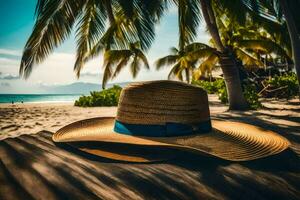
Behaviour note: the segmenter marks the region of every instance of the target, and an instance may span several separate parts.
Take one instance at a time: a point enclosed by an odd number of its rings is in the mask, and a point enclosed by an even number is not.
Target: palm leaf
[[[162,68],[164,66],[171,65],[175,63],[175,61],[176,63],[179,57],[178,55],[169,55],[164,57],[163,57],[159,59],[155,62],[156,68],[158,70]]]
[[[77,41],[77,51],[76,60],[74,68],[78,78],[80,76],[80,72],[83,66],[83,65],[87,59],[88,52],[92,51],[91,50],[91,47],[99,40],[104,31],[106,16],[103,5],[96,0],[88,0],[88,1],[84,9],[77,25],[77,35],[76,33]]]
[[[137,74],[140,70],[141,65],[140,61],[136,55],[133,59],[133,60],[130,66],[131,71],[133,78],[135,78]]]
[[[211,73],[212,70],[215,65],[217,64],[218,60],[218,56],[215,54],[211,54],[208,58],[199,65],[198,69],[200,70],[201,74],[202,75],[208,72],[209,73]]]
[[[179,80],[183,80],[181,73],[180,73],[179,77],[177,75],[180,70],[181,64],[180,66],[180,62],[177,62],[171,69],[168,75],[168,79],[170,80],[176,77],[176,78],[180,78],[179,79]]]
[[[40,0],[38,4],[38,8],[36,9],[37,15],[37,19],[32,32],[25,46],[23,54],[21,61],[20,68],[19,72],[22,77],[28,78],[32,70],[34,65],[40,63],[53,51],[55,47],[59,46],[64,40],[70,36],[74,23],[82,8],[85,4],[85,0],[43,0],[45,1]]]
[[[135,53],[138,58],[139,59],[143,62],[146,69],[150,69],[150,67],[146,56],[141,50],[137,49],[136,49]]]
[[[193,42],[195,43],[192,43],[188,45],[185,46],[184,50],[187,52],[198,51],[196,50],[203,49],[211,49],[211,47],[206,44],[197,42]]]
[[[243,65],[250,67],[254,66],[258,66],[259,67],[265,65],[262,62],[251,55],[243,50],[239,48],[236,48],[235,51],[235,53],[239,59],[243,62]]]
[[[102,80],[102,87],[104,90],[108,81],[112,76],[112,66],[110,62],[107,62],[106,65],[102,66],[104,67],[104,72]]]
[[[246,49],[251,49],[264,51],[269,54],[271,53],[275,53],[275,54],[283,56],[287,58],[289,57],[286,52],[281,46],[270,40],[243,40],[238,42],[238,46],[239,46]]]
[[[170,49],[170,53],[174,55],[179,54],[179,50],[175,47],[171,47]]]
[[[191,60],[195,60],[204,59],[210,56],[211,55],[216,53],[216,50],[212,48],[209,48],[205,49],[200,49],[192,52],[187,55],[189,56]]]
[[[181,50],[182,51],[185,46],[195,39],[195,38],[197,34],[197,30],[201,17],[201,15],[199,1],[189,0],[177,0],[175,3],[177,4],[178,10],[178,14],[179,34],[179,50]]]
[[[105,52],[104,57],[104,64],[105,66],[108,62],[112,64],[110,65],[114,65],[124,58],[129,57],[130,57],[132,53],[131,52],[130,50],[109,50]]]
[[[128,57],[123,57],[116,67],[113,75],[112,78],[115,78],[121,71],[128,63],[128,60],[129,62],[131,56],[126,56]]]

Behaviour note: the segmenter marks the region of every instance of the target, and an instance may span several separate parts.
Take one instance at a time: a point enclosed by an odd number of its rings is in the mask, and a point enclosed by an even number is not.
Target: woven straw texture
[[[114,118],[94,118],[73,123],[61,129],[53,135],[53,140],[56,142],[90,141],[109,142],[149,146],[166,147],[171,147],[217,157],[227,160],[236,161],[247,161],[265,157],[279,153],[289,147],[289,142],[284,138],[277,134],[271,131],[261,129],[255,126],[237,122],[229,122],[213,120],[212,123],[214,128],[212,132],[205,134],[197,134],[188,136],[174,137],[136,137],[113,132]],[[89,151],[87,147],[81,150],[83,150],[97,155],[114,159],[121,160],[117,153],[112,154],[110,155],[106,150],[106,153],[94,149]],[[123,158],[123,160],[133,161],[137,161],[136,158],[134,160]],[[141,154],[141,161],[143,160],[143,156]],[[150,158],[148,161],[152,161]]]
[[[117,114],[116,118],[97,118],[84,120],[68,125],[57,131],[53,136],[54,142],[97,141],[107,143],[129,144],[143,146],[169,147],[173,148],[186,150],[208,155],[215,156],[226,160],[239,161],[243,161],[252,160],[276,154],[289,147],[289,142],[284,138],[273,132],[261,129],[251,125],[236,122],[212,121],[213,128],[211,132],[207,133],[196,133],[192,135],[177,137],[147,137],[133,136],[116,133],[113,130],[115,119],[123,123],[136,124],[164,124],[171,122],[190,124],[199,123],[210,119],[207,93],[201,88],[174,81],[154,81],[150,82],[143,82],[131,84],[122,90],[119,102]],[[80,148],[86,152],[114,159],[143,162],[157,160],[157,158],[138,156],[135,151],[132,155],[115,152],[111,152],[107,150],[85,146]]]
[[[124,88],[120,96],[117,115],[116,119],[125,123],[134,124],[165,124],[166,122],[191,123],[206,121],[210,118],[209,115],[208,99],[207,94],[202,88],[188,85],[180,82],[170,81],[151,81],[147,82],[143,82],[131,84],[128,87]]]

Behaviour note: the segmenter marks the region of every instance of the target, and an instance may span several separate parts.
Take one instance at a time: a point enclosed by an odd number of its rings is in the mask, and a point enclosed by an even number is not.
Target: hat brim
[[[290,144],[288,140],[274,132],[260,128],[256,126],[238,122],[231,122],[216,120],[212,120],[212,131],[208,133],[200,133],[187,136],[169,137],[150,137],[134,136],[117,133],[113,131],[115,118],[109,117],[103,117],[101,118],[94,118],[78,121],[68,125],[60,129],[54,134],[52,138],[54,142],[62,143],[66,142],[85,152],[110,159],[134,162],[149,162],[167,159],[173,156],[169,153],[161,154],[162,151],[150,153],[145,153],[146,147],[169,148],[179,149],[216,157],[226,160],[235,161],[247,161],[265,157],[279,153],[288,148]],[[135,148],[128,149],[120,147],[104,148],[106,143],[117,144],[124,144]],[[88,145],[88,142],[98,142],[98,145]],[[143,148],[144,150],[137,148],[138,146]]]

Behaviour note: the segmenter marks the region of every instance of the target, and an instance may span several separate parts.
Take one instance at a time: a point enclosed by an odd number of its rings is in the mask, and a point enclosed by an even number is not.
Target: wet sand
[[[0,105],[1,132],[0,151],[0,199],[152,199],[300,199],[300,105],[298,100],[293,100],[288,103],[284,101],[273,100],[263,101],[266,108],[257,111],[237,112],[226,112],[227,107],[221,104],[215,96],[210,96],[210,108],[212,117],[245,122],[275,131],[291,141],[291,148],[278,155],[254,161],[244,162],[230,162],[189,153],[176,152],[177,158],[167,161],[149,164],[137,164],[118,162],[94,157],[66,148],[58,147],[50,140],[54,131],[71,122],[86,118],[100,116],[114,116],[117,108],[81,108],[75,107],[70,104],[27,104],[14,106],[8,105]]]

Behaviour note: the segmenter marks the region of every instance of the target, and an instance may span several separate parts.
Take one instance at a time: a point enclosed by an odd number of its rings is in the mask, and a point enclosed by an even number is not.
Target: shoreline
[[[34,105],[38,104],[42,105],[55,104],[53,105],[62,104],[68,104],[72,105],[76,102],[72,101],[38,101],[34,102],[22,102],[24,103],[18,102],[14,102],[14,104],[10,103],[0,103],[0,108],[3,107],[7,106],[20,105],[28,105],[32,104]]]

